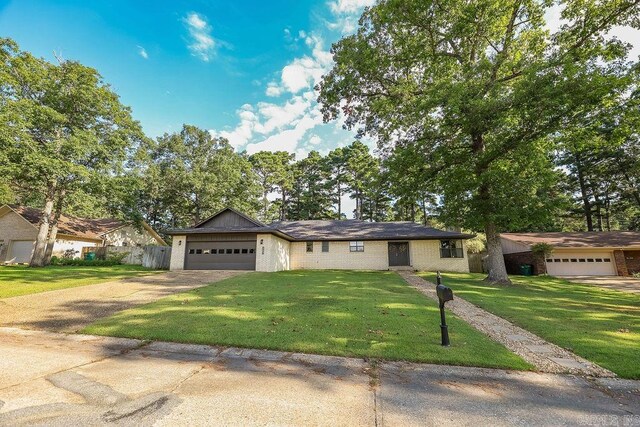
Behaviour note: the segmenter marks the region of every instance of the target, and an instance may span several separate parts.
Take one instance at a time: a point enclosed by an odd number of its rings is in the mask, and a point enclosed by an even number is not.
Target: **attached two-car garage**
[[[189,236],[187,240],[187,244],[185,254],[185,269],[194,270],[255,270],[256,264],[256,234],[251,235],[240,234],[228,236],[224,235],[213,236],[209,235]]]
[[[554,276],[613,276],[617,275],[613,254],[606,251],[592,252],[572,251],[564,251],[556,250],[550,257],[546,259],[546,265],[548,274]]]

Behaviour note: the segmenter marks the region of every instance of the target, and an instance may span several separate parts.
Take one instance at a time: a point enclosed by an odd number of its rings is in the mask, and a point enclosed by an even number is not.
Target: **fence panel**
[[[475,273],[483,273],[487,271],[485,271],[483,259],[487,254],[484,252],[480,253],[468,253],[469,271]]]
[[[143,248],[142,265],[145,267],[153,269],[169,269],[171,254],[171,246],[146,246]]]

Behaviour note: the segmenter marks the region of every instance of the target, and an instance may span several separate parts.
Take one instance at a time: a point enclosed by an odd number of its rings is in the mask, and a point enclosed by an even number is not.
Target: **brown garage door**
[[[205,241],[187,242],[185,269],[220,270],[255,270],[256,260],[256,240],[250,241]]]

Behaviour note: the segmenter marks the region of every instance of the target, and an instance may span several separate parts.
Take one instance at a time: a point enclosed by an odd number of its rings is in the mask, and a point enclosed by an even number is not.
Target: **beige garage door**
[[[554,252],[552,256],[546,259],[547,270],[548,274],[558,276],[583,275],[603,276],[616,275],[616,271],[613,256],[611,252],[592,252],[588,253],[572,252]]]
[[[26,263],[30,262],[34,247],[34,241],[20,241],[16,240],[11,242],[10,246],[9,255],[7,262],[12,263]]]

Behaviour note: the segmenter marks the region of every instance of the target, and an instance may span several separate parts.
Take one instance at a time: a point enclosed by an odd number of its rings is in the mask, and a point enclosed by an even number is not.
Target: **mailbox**
[[[448,287],[440,284],[436,288],[438,298],[441,304],[444,304],[445,302],[453,300],[453,291]]]
[[[436,287],[436,291],[439,302],[440,313],[441,321],[441,344],[444,346],[450,346],[450,341],[448,331],[448,327],[446,323],[445,312],[445,303],[453,300],[453,293],[452,289],[446,286],[442,285],[440,272],[437,272],[436,281],[437,285]]]

